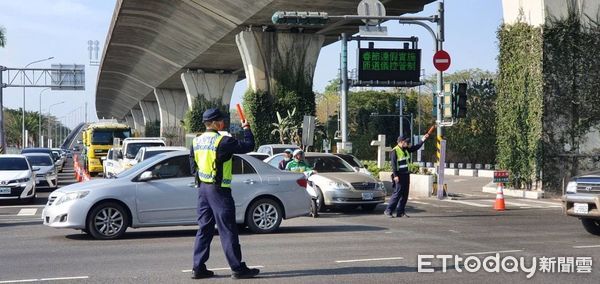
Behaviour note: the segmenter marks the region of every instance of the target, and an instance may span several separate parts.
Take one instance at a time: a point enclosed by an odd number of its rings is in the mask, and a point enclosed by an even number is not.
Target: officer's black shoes
[[[192,270],[192,274],[191,278],[194,279],[202,279],[209,278],[214,276],[214,272],[206,269],[200,269],[196,270]]]
[[[400,217],[410,218],[410,216],[404,213],[402,213],[397,216]]]
[[[245,279],[252,278],[259,274],[261,270],[254,268],[248,268],[245,263],[242,263],[242,265],[241,269],[237,271],[233,271],[232,275],[231,276],[232,279]]]
[[[394,218],[394,217],[391,212],[390,212],[386,210],[385,212],[384,210],[384,216],[388,217],[389,218]]]

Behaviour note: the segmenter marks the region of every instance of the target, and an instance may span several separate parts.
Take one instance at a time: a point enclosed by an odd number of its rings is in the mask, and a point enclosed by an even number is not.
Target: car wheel
[[[315,190],[317,194],[317,198],[316,203],[318,213],[319,212],[324,212],[326,208],[324,201],[324,197],[322,192],[318,186],[315,186]]]
[[[366,212],[370,212],[374,211],[374,210],[377,206],[379,204],[363,204],[362,206],[361,204],[361,209]]]
[[[246,214],[246,224],[251,231],[255,233],[271,233],[278,229],[281,223],[283,214],[282,210],[277,202],[272,199],[267,198],[263,198],[253,202],[250,206]]]
[[[95,177],[99,174],[96,172],[91,172],[89,173],[90,177]]]
[[[591,234],[600,236],[600,220],[584,218],[582,219],[581,219],[583,226],[587,232]]]
[[[107,240],[110,239],[117,239],[123,236],[129,223],[129,218],[126,210],[120,204],[113,202],[105,202],[94,207],[89,214],[86,228],[93,237],[97,239]]]

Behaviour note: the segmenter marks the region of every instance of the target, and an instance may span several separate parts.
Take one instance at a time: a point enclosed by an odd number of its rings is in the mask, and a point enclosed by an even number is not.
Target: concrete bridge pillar
[[[143,117],[143,121],[145,125],[156,121],[160,121],[159,110],[158,105],[156,101],[140,101],[139,103],[140,107]]]
[[[258,31],[243,31],[236,35],[236,42],[243,62],[248,85],[254,92],[261,91],[266,91],[272,95],[278,82],[283,77],[288,78],[292,78],[292,83],[303,75],[305,81],[312,87],[313,76],[319,53],[325,38],[323,35],[296,33],[266,32]]]
[[[143,113],[141,109],[132,109],[131,112],[134,124],[134,128],[136,133],[136,135],[141,136],[143,137],[145,132],[145,125],[144,120]]]
[[[185,133],[182,121],[183,121],[185,113],[188,109],[187,97],[184,89],[167,89],[155,88],[154,92],[158,103],[160,119],[160,136],[167,138],[168,145],[183,145]]]
[[[135,127],[133,118],[131,114],[129,114],[124,117],[125,121],[126,126],[127,125],[133,130]]]
[[[160,118],[158,104],[156,101],[149,101],[143,100],[139,102],[139,105],[142,113],[144,126],[144,136],[155,136],[160,135],[159,124],[157,127],[157,131],[151,132],[147,132],[146,130],[150,131],[148,127],[156,126],[156,122],[160,123]]]
[[[181,74],[181,79],[185,89],[189,109],[190,111],[197,97],[204,98],[209,105],[205,108],[225,106],[228,111],[233,90],[238,78],[238,74],[214,73],[206,73],[200,70],[196,71],[190,70]]]

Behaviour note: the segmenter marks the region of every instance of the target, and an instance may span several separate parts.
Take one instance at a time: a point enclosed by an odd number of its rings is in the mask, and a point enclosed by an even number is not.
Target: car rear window
[[[53,163],[52,159],[48,156],[27,156],[27,160],[29,161],[31,165],[36,166],[51,166],[54,164]]]
[[[0,158],[0,171],[9,171],[13,170],[18,171],[28,170],[30,168],[29,167],[25,158]]]

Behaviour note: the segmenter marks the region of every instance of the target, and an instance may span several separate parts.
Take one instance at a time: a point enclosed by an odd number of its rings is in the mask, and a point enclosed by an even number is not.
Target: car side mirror
[[[356,172],[360,172],[360,167],[353,167],[353,168],[355,171]]]
[[[122,150],[121,152],[120,150],[116,152],[116,158],[119,159],[123,159],[123,157]]]
[[[33,167],[32,170],[33,172],[40,171],[40,168],[38,167]]]
[[[138,179],[138,180],[143,182],[148,181],[153,179],[154,177],[151,171],[145,171],[147,172],[143,172]]]

